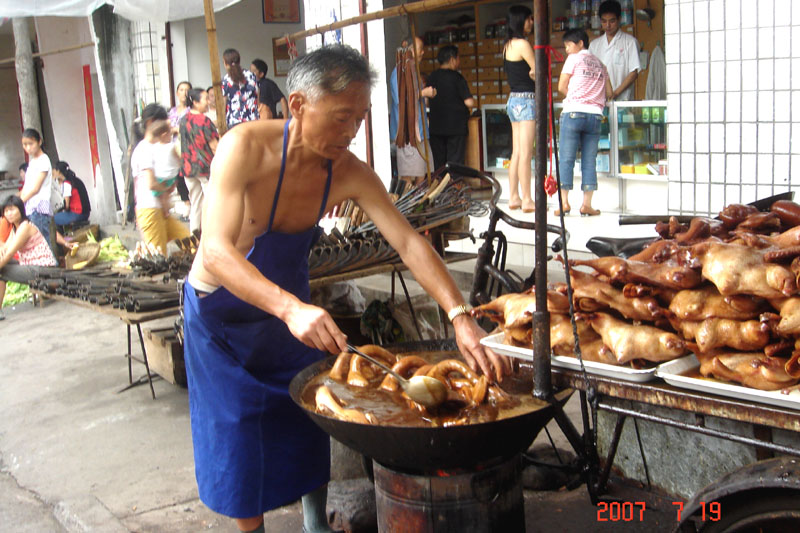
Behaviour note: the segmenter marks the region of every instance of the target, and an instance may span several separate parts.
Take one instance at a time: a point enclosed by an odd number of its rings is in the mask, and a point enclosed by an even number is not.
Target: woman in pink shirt
[[[562,69],[558,85],[558,91],[565,95],[560,121],[559,152],[559,168],[561,183],[561,195],[564,214],[569,213],[571,209],[568,199],[568,195],[573,186],[573,171],[578,148],[581,152],[581,188],[584,194],[580,212],[582,216],[594,216],[600,214],[599,210],[592,208],[591,203],[593,193],[597,188],[596,160],[604,107],[607,99],[611,99],[612,91],[606,68],[601,61],[587,50],[588,36],[584,29],[572,29],[565,32],[563,39],[568,56]],[[560,213],[557,209],[555,213],[558,217]]]
[[[43,235],[26,214],[25,205],[20,197],[11,194],[0,206],[3,218],[13,227],[6,243],[0,244],[0,308],[4,297],[7,280],[26,284],[36,277],[37,273],[50,267],[56,267],[58,263]],[[0,310],[0,320],[5,318],[1,308]],[[13,258],[18,253],[18,260]]]

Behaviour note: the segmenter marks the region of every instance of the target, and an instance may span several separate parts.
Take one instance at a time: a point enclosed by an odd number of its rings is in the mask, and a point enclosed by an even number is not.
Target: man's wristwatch
[[[453,307],[447,314],[448,318],[451,322],[457,317],[465,314],[469,314],[472,308],[471,306],[464,304]]]

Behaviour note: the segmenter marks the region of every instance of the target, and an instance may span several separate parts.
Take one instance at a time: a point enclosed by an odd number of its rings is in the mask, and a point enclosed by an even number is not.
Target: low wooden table
[[[129,384],[118,392],[122,392],[140,384],[140,380],[134,382],[132,378],[132,360],[145,364],[146,375],[151,391],[152,399],[156,398],[141,327],[141,323],[178,315],[181,310],[178,306],[146,312],[132,312],[115,308],[110,305],[98,305],[82,300],[61,295],[49,294],[42,291],[32,289],[31,293],[39,297],[63,301],[98,312],[118,317],[127,326],[127,352],[125,356],[128,360]],[[132,345],[131,328],[132,324],[136,326],[142,352],[142,360],[132,354]]]

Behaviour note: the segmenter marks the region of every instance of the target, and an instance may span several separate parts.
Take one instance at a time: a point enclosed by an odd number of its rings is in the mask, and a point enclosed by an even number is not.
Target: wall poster
[[[299,0],[262,0],[263,23],[300,23],[300,13]]]

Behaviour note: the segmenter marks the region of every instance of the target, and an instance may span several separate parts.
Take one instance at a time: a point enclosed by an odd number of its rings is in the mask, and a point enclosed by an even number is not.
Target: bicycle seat
[[[586,247],[596,255],[600,257],[613,256],[618,256],[624,258],[628,258],[643,250],[650,243],[658,239],[658,237],[630,238],[621,238],[593,237],[586,242]]]

